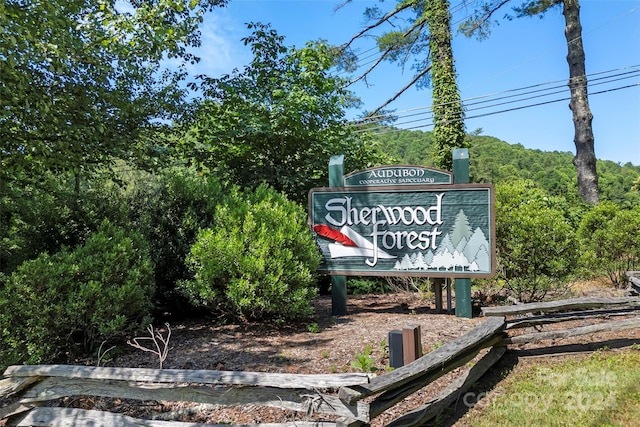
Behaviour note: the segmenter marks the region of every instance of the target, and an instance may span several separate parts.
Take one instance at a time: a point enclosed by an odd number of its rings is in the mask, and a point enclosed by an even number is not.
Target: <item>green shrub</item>
[[[74,247],[85,242],[89,235],[97,230],[103,219],[107,218],[116,223],[124,223],[126,207],[113,186],[109,186],[106,180],[95,178],[88,181],[82,179],[80,192],[76,192],[74,178],[69,174],[51,175],[47,174],[36,184],[19,180],[0,184],[0,263],[0,272],[10,275],[23,262],[36,258],[40,254],[46,252],[51,254],[60,251],[62,246]]]
[[[233,189],[225,204],[217,209],[215,219],[216,227],[202,230],[188,257],[188,262],[194,274],[194,280],[182,282],[181,289],[194,303],[214,311],[221,311],[242,319],[262,319],[269,318],[281,320],[307,317],[312,311],[311,302],[316,293],[313,274],[320,261],[320,256],[307,225],[304,210],[297,204],[287,200],[285,196],[262,185],[253,193],[243,193]]]
[[[531,301],[543,299],[549,291],[563,287],[566,280],[573,272],[577,263],[577,242],[574,231],[563,210],[557,207],[563,205],[555,198],[547,197],[544,191],[527,181],[520,181],[511,183],[496,185],[496,242],[498,269],[498,279],[503,279],[506,287],[521,301]]]
[[[33,260],[25,262],[7,279],[6,286],[0,290],[0,365],[19,363],[46,363],[60,359],[65,355],[87,354],[103,341],[119,338],[148,324],[153,292],[152,268],[146,244],[138,233],[129,233],[104,221],[98,232],[90,236],[85,244],[73,250],[65,248],[53,255],[43,254]]]
[[[640,206],[632,209],[623,209],[619,206],[610,202],[601,202],[584,215],[578,231],[582,250],[581,265],[593,274],[606,274],[616,287],[624,287],[628,281],[626,272],[640,269],[640,245],[638,245],[638,236],[640,236]]]
[[[347,293],[350,295],[377,294],[383,294],[389,291],[390,287],[385,277],[364,277],[356,276],[358,277],[349,278],[347,285]]]
[[[193,278],[185,262],[191,247],[195,243],[199,229],[213,226],[215,210],[223,197],[222,187],[215,177],[199,174],[192,168],[174,168],[164,172],[156,179],[152,179],[139,183],[137,190],[130,195],[133,208],[133,220],[148,241],[154,266],[154,273],[158,303],[164,309],[178,313],[184,311],[188,304],[184,297],[176,290],[176,283]]]
[[[356,353],[355,360],[350,363],[352,367],[362,372],[374,372],[378,370],[375,366],[376,359],[371,355],[372,351],[372,347],[370,345],[366,345],[362,353],[358,352]]]

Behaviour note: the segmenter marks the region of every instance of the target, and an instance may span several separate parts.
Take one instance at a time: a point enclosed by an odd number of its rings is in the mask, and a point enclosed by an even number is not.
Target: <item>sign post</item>
[[[330,187],[311,189],[309,193],[309,222],[315,234],[316,241],[323,256],[318,272],[332,275],[332,311],[334,315],[346,314],[346,276],[402,276],[456,279],[456,316],[471,317],[470,277],[492,277],[495,273],[495,196],[492,184],[468,184],[468,150],[454,154],[454,173],[417,166],[399,165],[371,168],[343,176],[343,156],[332,156],[329,166]]]
[[[332,316],[342,316],[347,314],[347,303],[346,276],[334,275],[332,277],[331,295],[332,299]],[[329,163],[329,187],[342,187],[344,172],[344,155],[331,156]]]
[[[456,302],[455,309],[456,317],[472,318],[471,287],[471,278],[455,278],[455,292]],[[465,184],[469,182],[469,158],[468,149],[464,148],[453,150],[453,162],[454,184]]]

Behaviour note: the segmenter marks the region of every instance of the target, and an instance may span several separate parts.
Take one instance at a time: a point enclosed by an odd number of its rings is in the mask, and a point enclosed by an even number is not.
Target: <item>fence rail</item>
[[[366,425],[385,411],[440,377],[472,360],[484,349],[489,349],[474,365],[457,376],[436,398],[390,422],[393,427],[418,426],[432,419],[450,405],[502,357],[509,345],[570,337],[604,331],[640,328],[640,297],[619,298],[586,298],[503,307],[492,307],[481,310],[487,319],[466,334],[430,352],[413,362],[386,374],[374,377],[364,374],[304,375],[251,372],[210,371],[206,370],[145,369],[54,365],[11,366],[4,373],[4,379],[0,381],[0,398],[10,398],[10,403],[0,409],[0,419],[5,420],[7,426],[51,426],[56,425],[97,426],[192,427],[205,425],[174,421],[144,420],[105,411],[41,406],[46,402],[63,397],[84,396],[201,403],[224,406],[247,405],[267,406],[330,417],[330,421],[301,421],[252,425],[263,427],[333,427]],[[516,329],[582,319],[607,318],[606,322],[566,329],[522,334],[511,334]],[[626,319],[608,320],[624,315]]]
[[[312,412],[364,420],[369,417],[363,405],[347,405],[334,395],[319,393],[317,389],[336,389],[342,386],[365,384],[369,382],[369,376],[365,374],[297,375],[253,372],[169,370],[52,365],[10,366],[3,375],[8,378],[0,382],[0,396],[20,393],[19,406],[0,410],[0,417],[9,416],[5,412],[18,413],[20,409],[43,402],[70,396],[86,395],[113,398],[207,403],[226,406],[255,404],[308,413]]]

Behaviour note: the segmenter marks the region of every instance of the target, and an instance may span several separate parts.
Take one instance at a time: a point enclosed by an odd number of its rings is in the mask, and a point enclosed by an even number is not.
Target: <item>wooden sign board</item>
[[[419,166],[407,165],[395,165],[389,166],[376,167],[354,172],[343,177],[344,187],[367,187],[390,186],[405,186],[447,184],[452,184],[452,173],[447,171]]]
[[[414,185],[367,187],[337,187],[312,189],[309,194],[310,223],[323,256],[320,272],[333,275],[374,276],[474,277],[492,277],[495,273],[495,198],[493,186],[485,184],[451,184],[447,185]]]

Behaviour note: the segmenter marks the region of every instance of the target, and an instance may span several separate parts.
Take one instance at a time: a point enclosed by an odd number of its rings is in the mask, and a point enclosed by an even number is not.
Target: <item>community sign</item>
[[[320,272],[337,275],[380,276],[489,277],[495,275],[495,252],[494,191],[493,186],[485,184],[414,185],[392,186],[365,186],[316,188],[309,191],[310,223],[323,256]],[[371,179],[364,174],[360,178]]]
[[[447,171],[437,169],[418,166],[406,165],[395,165],[391,166],[375,167],[360,171],[354,172],[343,177],[343,184],[346,187],[363,186],[369,187],[380,186],[396,186],[444,184],[452,184],[452,173]]]

